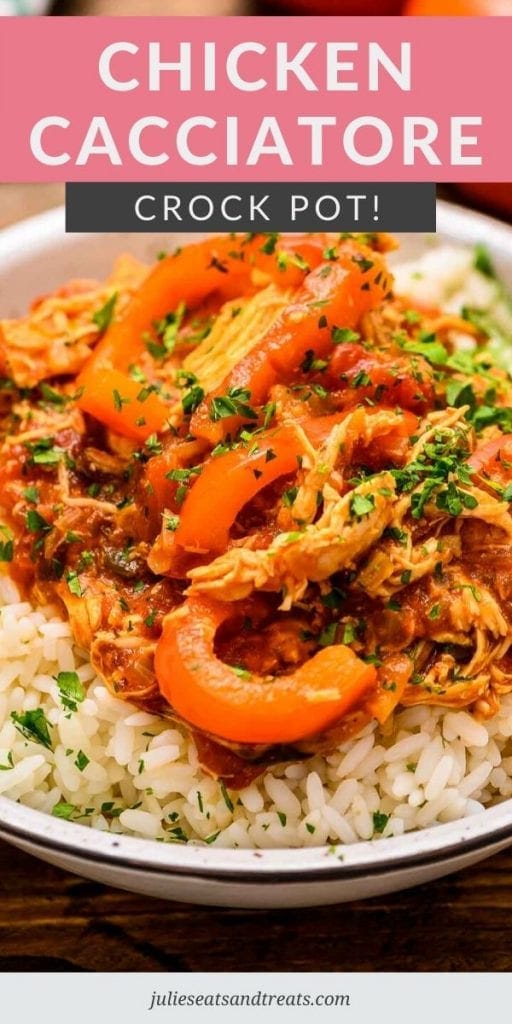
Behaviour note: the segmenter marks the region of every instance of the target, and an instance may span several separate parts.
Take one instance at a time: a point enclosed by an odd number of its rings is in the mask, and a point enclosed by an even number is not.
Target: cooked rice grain
[[[503,700],[501,712],[486,724],[477,723],[468,713],[421,707],[407,709],[397,715],[392,728],[370,726],[328,756],[276,767],[240,793],[230,792],[200,769],[194,744],[182,730],[115,698],[94,674],[85,654],[73,642],[69,626],[55,608],[35,609],[21,600],[14,584],[5,576],[0,579],[0,793],[35,809],[59,815],[101,830],[172,842],[205,842],[223,848],[281,848],[355,842],[386,837],[475,814],[490,803],[512,796],[512,694]],[[21,713],[41,707],[51,728],[52,750],[22,737],[11,717],[13,711]],[[62,671],[76,671],[87,692],[75,712],[63,707],[55,677]]]

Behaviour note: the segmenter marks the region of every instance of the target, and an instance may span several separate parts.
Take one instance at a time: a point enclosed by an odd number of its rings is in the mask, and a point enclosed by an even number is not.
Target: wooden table
[[[194,907],[137,897],[65,874],[0,843],[0,970],[92,970],[247,971],[370,970],[512,970],[509,926],[512,912],[512,853],[504,853],[460,874],[401,894],[330,908],[252,912]],[[62,185],[1,185],[0,190],[0,227],[62,201]]]
[[[196,907],[139,897],[73,877],[0,844],[0,971],[69,971],[73,970],[156,971],[341,971],[512,970],[509,926],[512,912],[512,854],[505,853],[459,875],[396,895],[338,906],[287,911],[246,911]]]

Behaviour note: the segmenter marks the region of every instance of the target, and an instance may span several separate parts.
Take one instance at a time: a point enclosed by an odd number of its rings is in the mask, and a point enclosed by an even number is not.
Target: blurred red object
[[[403,14],[415,16],[497,16],[512,15],[512,0],[407,0],[403,8]]]
[[[331,15],[396,15],[401,13],[402,7],[402,0],[273,0],[271,7],[276,8],[284,8],[289,14]]]
[[[458,183],[456,187],[459,192],[467,199],[469,199],[488,211],[500,214],[510,220],[512,220],[512,183]]]

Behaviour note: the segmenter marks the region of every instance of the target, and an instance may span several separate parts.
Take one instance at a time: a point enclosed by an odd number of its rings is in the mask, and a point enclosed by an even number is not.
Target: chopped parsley
[[[25,442],[25,446],[29,453],[29,463],[36,465],[45,465],[52,466],[59,463],[64,454],[63,450],[55,446],[53,437],[39,438],[36,442]]]
[[[229,666],[236,676],[242,679],[247,680],[251,679],[252,675],[250,671],[245,668],[241,665],[232,665]]]
[[[215,269],[221,273],[225,274],[229,273],[228,265],[220,260],[217,256],[213,255],[208,266],[208,269]],[[234,253],[231,253],[232,258],[236,258],[235,257]]]
[[[469,454],[466,431],[460,427],[456,429],[440,429],[415,460],[402,469],[392,470],[396,483],[398,493],[414,491],[411,496],[411,516],[417,520],[422,517],[427,506],[433,502],[439,510],[443,511],[454,517],[460,515],[464,508],[473,509],[477,504],[477,499],[462,487],[471,483],[471,473],[470,468],[465,460]]]
[[[371,386],[372,382],[367,372],[363,370],[356,372],[353,378],[351,383],[351,387],[356,389],[362,387],[366,387]]]
[[[322,595],[320,599],[323,606],[332,609],[337,609],[342,605],[346,597],[346,595],[344,591],[336,587],[332,587],[330,591]]]
[[[45,402],[58,406],[63,406],[70,400],[67,396],[53,388],[45,382],[43,380],[39,386],[42,397]]]
[[[38,488],[34,486],[29,486],[23,490],[23,498],[28,502],[32,504],[37,504],[40,499]]]
[[[4,525],[0,525],[0,562],[4,563],[8,563],[12,561],[14,552],[13,536],[10,530]]]
[[[427,361],[435,365],[445,365],[448,359],[448,352],[444,345],[438,340],[435,334],[428,334],[420,330],[418,337],[413,340],[405,342],[402,347],[406,351],[423,356]]]
[[[220,834],[220,830],[210,835],[206,837],[205,836],[204,842],[209,845],[213,844],[216,840]]]
[[[42,707],[19,714],[15,711],[11,712],[11,718],[17,730],[28,740],[42,745],[47,749],[52,750],[52,744],[49,729],[49,725]]]
[[[350,504],[351,515],[359,519],[360,519],[369,514],[375,509],[375,498],[371,495],[355,494],[352,498]]]
[[[395,541],[403,546],[407,544],[408,538],[407,532],[397,527],[388,527],[384,532],[384,536],[391,539]]]
[[[52,809],[52,815],[65,820],[69,820],[73,817],[79,816],[79,809],[74,805],[65,801],[59,801]]]
[[[333,344],[337,345],[338,344],[356,342],[360,340],[360,334],[347,328],[341,328],[334,325],[331,330],[331,336]]]
[[[160,320],[153,323],[153,329],[156,335],[157,340],[149,333],[143,336],[148,351],[156,360],[163,360],[173,352],[178,339],[178,334],[184,318],[186,314],[186,305],[182,301],[178,306],[176,310],[168,313]]]
[[[277,406],[275,402],[270,402],[262,407],[262,412],[264,416],[263,425],[262,425],[264,430],[269,427],[275,415]]]
[[[129,397],[123,397],[117,389],[113,389],[113,400],[116,411],[121,412],[124,405],[130,404],[131,400]]]
[[[260,251],[268,255],[273,255],[275,251],[277,243],[279,239],[279,233],[273,232],[274,233],[269,233],[263,245],[261,246]]]
[[[448,405],[459,408],[465,406],[469,406],[470,413],[474,411],[476,406],[476,397],[471,383],[458,380],[452,380],[447,384],[446,391],[446,400]]]
[[[160,455],[163,450],[163,446],[161,442],[160,442],[156,433],[152,433],[144,442],[144,447],[148,453],[152,456]]]
[[[277,263],[279,270],[284,271],[289,265],[294,266],[307,274],[310,270],[310,265],[297,253],[292,254],[282,251],[277,254]]]
[[[234,805],[232,800],[226,788],[225,784],[221,779],[220,784],[221,793],[227,808],[232,813],[234,810]]]
[[[89,763],[89,759],[85,753],[81,750],[79,750],[76,758],[74,762],[75,765],[81,773],[82,773]]]
[[[66,573],[66,580],[70,593],[78,597],[82,597],[84,592],[82,588],[80,580],[77,572],[69,569]]]
[[[248,403],[251,397],[251,393],[248,389],[240,387],[234,387],[229,389],[226,395],[216,396],[211,400],[210,409],[210,419],[214,422],[233,416],[239,416],[245,419],[257,419],[257,413]]]
[[[51,525],[47,521],[36,509],[29,509],[26,514],[26,518],[25,518],[27,530],[32,533],[46,532],[52,529]]]
[[[446,489],[440,490],[436,497],[436,507],[454,517],[460,515],[464,508],[469,509],[477,508],[478,502],[475,496],[467,492],[457,488],[454,482],[450,481]]]
[[[362,256],[354,256],[351,260],[358,265],[362,273],[365,273],[374,267],[374,262]]]
[[[165,474],[166,479],[173,480],[179,484],[176,490],[175,496],[175,500],[178,505],[182,504],[187,494],[189,484],[193,476],[201,472],[202,466],[198,466],[187,468],[178,468],[171,470]]]
[[[385,814],[378,811],[373,813],[373,826],[375,834],[382,834],[384,831],[389,820],[390,815]]]
[[[512,407],[506,406],[499,406],[497,407],[484,404],[477,407],[471,417],[471,421],[478,433],[487,427],[493,425],[499,425],[505,433],[512,429]]]
[[[115,308],[117,300],[117,292],[113,292],[110,297],[100,309],[93,313],[92,318],[93,322],[98,328],[101,333],[105,332],[109,326],[113,318]]]
[[[180,518],[178,515],[170,514],[164,514],[164,521],[165,529],[171,532],[175,532],[178,528],[180,522]]]
[[[282,501],[286,508],[291,508],[295,501],[299,489],[295,486],[289,488],[285,490],[282,496]]]
[[[320,647],[325,647],[333,644],[336,642],[337,622],[332,622],[322,630],[318,638],[318,643]]]
[[[186,415],[192,414],[204,399],[205,395],[204,389],[199,384],[193,384],[184,394],[182,398],[182,407],[185,414]]]
[[[0,771],[6,771],[10,770],[14,767],[14,763],[13,756],[10,750],[7,755],[7,764],[0,764]]]
[[[57,684],[62,705],[67,709],[73,712],[77,711],[78,704],[81,704],[85,700],[86,692],[77,673],[73,671],[61,672],[55,677]]]
[[[353,622],[349,622],[344,624],[342,643],[348,645],[354,642],[357,638],[357,624]]]

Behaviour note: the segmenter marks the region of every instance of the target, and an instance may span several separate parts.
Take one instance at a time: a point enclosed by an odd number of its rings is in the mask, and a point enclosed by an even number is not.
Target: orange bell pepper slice
[[[228,434],[232,435],[243,420],[240,416],[230,416],[216,420],[212,399],[229,393],[235,387],[249,392],[251,405],[259,406],[265,401],[271,387],[279,381],[285,379],[298,370],[307,352],[312,349],[316,357],[323,357],[332,349],[334,328],[354,329],[364,313],[376,307],[388,292],[392,281],[380,254],[349,239],[339,247],[337,260],[321,264],[307,276],[295,299],[280,315],[257,346],[250,351],[234,368],[216,392],[205,399],[192,416],[190,432],[215,444]]]
[[[280,477],[298,471],[298,457],[302,450],[296,431],[290,426],[283,426],[268,434],[255,436],[254,441],[249,447],[237,448],[220,455],[211,457],[203,466],[201,473],[190,488],[182,508],[179,525],[175,534],[176,543],[189,552],[223,552],[228,544],[230,530],[240,510],[262,489]]]
[[[144,442],[152,434],[161,432],[165,428],[169,410],[158,394],[152,392],[142,402],[139,397],[143,391],[142,386],[126,374],[114,368],[102,367],[99,369],[93,368],[83,371],[79,378],[82,393],[78,401],[79,407],[118,434],[139,442]]]
[[[135,388],[127,373],[129,367],[137,362],[145,347],[144,335],[155,322],[162,319],[182,303],[191,310],[211,294],[217,293],[222,301],[245,294],[250,289],[253,272],[256,268],[286,288],[297,286],[311,267],[320,262],[326,241],[326,236],[275,236],[275,251],[267,252],[268,242],[263,235],[237,236],[224,235],[187,246],[157,263],[132,298],[121,318],[113,321],[91,355],[77,381],[83,392],[78,406],[122,435],[138,440],[145,440],[152,432],[164,429],[167,416],[165,403],[154,393],[142,412],[138,407]],[[130,397],[131,412],[123,409],[122,415],[113,416],[111,397],[114,388],[121,394]],[[113,383],[109,376],[114,371],[123,372],[126,378]],[[151,421],[151,427],[138,426],[136,421],[145,418]]]
[[[234,614],[228,605],[190,597],[181,608],[164,620],[163,634],[156,648],[155,668],[161,694],[180,716],[195,727],[232,742],[258,744],[292,743],[320,733],[353,709],[376,684],[377,675],[374,667],[363,662],[346,645],[334,645],[323,648],[290,675],[266,678],[253,674],[248,678],[242,677],[217,657],[214,651],[215,636],[220,626]]]
[[[87,366],[111,365],[125,370],[138,359],[144,348],[143,336],[153,323],[162,319],[182,303],[190,310],[195,308],[211,294],[216,293],[224,300],[243,295],[250,288],[253,271],[259,269],[285,288],[296,286],[303,280],[308,268],[320,263],[324,236],[277,238],[275,253],[265,253],[265,236],[256,234],[252,237],[223,235],[191,244],[157,262],[132,298],[122,316],[112,322],[96,348]],[[279,269],[278,254],[284,252],[283,269]],[[298,259],[292,263],[295,253]]]

